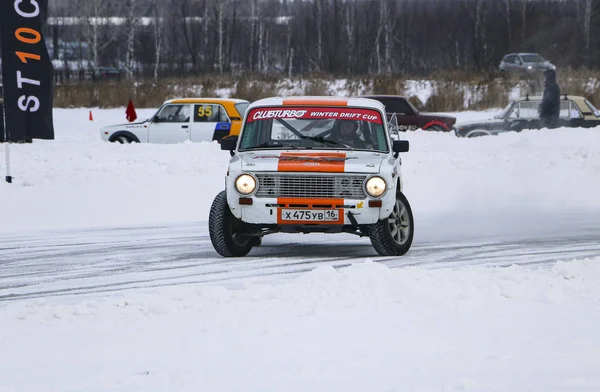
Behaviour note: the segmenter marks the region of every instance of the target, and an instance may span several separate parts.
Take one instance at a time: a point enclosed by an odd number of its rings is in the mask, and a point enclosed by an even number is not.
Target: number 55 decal
[[[207,105],[209,106],[199,106],[198,111],[198,117],[205,117],[203,116],[209,117],[211,116],[213,112],[212,105]]]

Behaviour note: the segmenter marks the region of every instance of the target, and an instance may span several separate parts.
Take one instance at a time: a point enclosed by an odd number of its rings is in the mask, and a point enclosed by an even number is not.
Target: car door
[[[190,140],[190,130],[191,108],[191,104],[167,104],[157,114],[149,125],[149,143],[181,143]]]
[[[539,115],[539,107],[541,102],[538,100],[529,100],[520,102],[520,119],[522,123],[521,129],[540,129],[542,124]]]
[[[195,104],[193,108],[194,112],[193,119],[191,126],[191,142],[197,142],[219,140],[223,137],[228,135],[231,128],[231,122],[224,107],[222,105],[215,103],[204,103],[200,104]]]
[[[539,101],[528,100],[526,101],[522,101],[516,104],[508,116],[507,122],[509,123],[508,130],[520,132],[525,129],[539,129],[541,125],[538,112]]]
[[[578,107],[576,103],[570,100],[563,100],[560,104],[560,111],[558,125],[560,127],[580,127],[584,125],[584,117]]]

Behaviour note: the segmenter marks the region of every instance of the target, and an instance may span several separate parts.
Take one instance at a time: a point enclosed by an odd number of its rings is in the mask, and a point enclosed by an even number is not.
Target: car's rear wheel
[[[383,256],[400,256],[405,254],[411,247],[414,233],[414,223],[412,211],[408,201],[402,192],[398,191],[396,198],[396,202],[390,215],[385,219],[381,220],[370,228],[369,233],[371,242],[376,251]]]
[[[214,248],[221,256],[228,257],[242,257],[247,255],[255,244],[255,238],[246,235],[243,231],[243,223],[232,214],[227,203],[226,191],[222,191],[216,196],[211,207],[209,218],[209,233],[212,244]]]
[[[441,132],[446,132],[447,130],[443,127],[440,125],[432,125],[426,129],[426,131]]]

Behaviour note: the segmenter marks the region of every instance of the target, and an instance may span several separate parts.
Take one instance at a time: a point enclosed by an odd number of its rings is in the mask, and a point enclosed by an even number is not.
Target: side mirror
[[[393,152],[397,153],[408,152],[409,150],[409,141],[407,140],[395,140],[397,141],[393,141]]]
[[[236,148],[238,140],[238,136],[229,136],[222,138],[220,142],[221,150],[227,150],[233,152]]]

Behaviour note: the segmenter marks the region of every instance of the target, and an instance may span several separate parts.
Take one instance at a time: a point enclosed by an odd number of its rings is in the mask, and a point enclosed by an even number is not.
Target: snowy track
[[[415,242],[408,255],[400,258],[378,257],[368,239],[342,234],[331,236],[307,235],[273,235],[265,238],[261,247],[253,249],[248,257],[237,259],[222,258],[214,251],[208,237],[206,224],[105,229],[10,236],[0,236],[0,301],[55,296],[112,293],[127,289],[156,287],[192,283],[217,283],[235,287],[250,281],[280,282],[321,266],[344,267],[356,262],[372,259],[393,268],[418,266],[428,268],[448,268],[475,265],[499,266],[539,264],[598,256],[600,252],[600,224],[586,224],[578,220],[579,228],[570,230],[568,235],[540,231],[519,237],[491,236],[453,241],[431,238]],[[424,223],[423,232],[433,231],[436,223]]]
[[[0,185],[0,321],[0,391],[224,391],[466,391],[600,391],[600,231],[600,130],[561,129],[550,132],[526,132],[487,138],[459,139],[447,134],[421,132],[405,133],[412,150],[403,158],[406,192],[415,216],[415,240],[409,254],[400,258],[378,258],[368,239],[345,235],[270,235],[244,259],[219,258],[210,243],[206,224],[212,199],[221,190],[229,155],[210,143],[171,145],[112,145],[99,140],[98,129],[123,117],[125,109],[94,110],[94,122],[87,121],[89,109],[55,110],[57,140],[13,146],[14,183]],[[457,113],[460,120],[478,120],[487,113]]]

